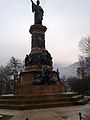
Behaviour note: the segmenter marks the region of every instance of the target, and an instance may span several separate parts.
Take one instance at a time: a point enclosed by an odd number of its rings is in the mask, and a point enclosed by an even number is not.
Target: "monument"
[[[37,4],[36,4],[31,0],[32,6],[32,12],[34,12],[34,25],[31,25],[29,32],[30,32],[31,36],[31,51],[29,55],[26,55],[25,60],[25,71],[20,74],[21,78],[21,82],[19,86],[15,90],[15,95],[27,95],[38,94],[42,94],[57,93],[64,92],[65,90],[65,86],[61,83],[59,75],[59,71],[53,71],[53,67],[51,54],[46,50],[45,45],[45,33],[47,29],[47,27],[42,25],[42,23],[44,12],[42,7],[38,5],[41,3],[39,2],[41,1],[37,0]]]
[[[21,80],[19,85],[15,87],[13,96],[0,96],[0,108],[5,109],[35,109],[40,108],[65,106],[75,105],[86,104],[88,101],[88,99],[84,99],[84,96],[82,95],[78,95],[78,93],[70,92],[70,93],[65,92],[65,87],[63,83],[61,82],[58,69],[55,72],[53,69],[52,59],[51,55],[45,47],[45,33],[47,29],[45,25],[44,27],[42,24],[44,10],[38,5],[40,4],[39,0],[37,0],[37,4],[36,4],[31,0],[32,4],[32,12],[34,12],[34,25],[31,25],[29,32],[31,33],[31,51],[29,55],[26,55],[25,60],[25,71],[21,73],[20,74]]]

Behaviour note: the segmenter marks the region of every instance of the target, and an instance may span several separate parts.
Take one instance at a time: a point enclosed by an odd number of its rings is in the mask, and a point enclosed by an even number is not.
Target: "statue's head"
[[[41,4],[40,3],[40,2],[41,1],[37,0],[37,5]]]

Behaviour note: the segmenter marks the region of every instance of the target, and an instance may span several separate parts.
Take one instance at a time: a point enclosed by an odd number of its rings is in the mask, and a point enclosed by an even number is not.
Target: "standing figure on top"
[[[37,0],[37,4],[36,4],[31,0],[32,4],[32,12],[34,12],[34,23],[37,24],[42,24],[43,16],[44,11],[43,10],[41,7],[40,5],[39,7],[40,2],[41,1]]]

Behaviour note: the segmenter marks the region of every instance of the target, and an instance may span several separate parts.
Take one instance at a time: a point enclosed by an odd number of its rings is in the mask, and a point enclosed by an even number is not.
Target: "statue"
[[[26,53],[25,62],[25,66],[28,66],[29,62],[29,57]]]
[[[42,24],[43,16],[44,11],[43,10],[41,7],[40,5],[39,7],[40,2],[41,1],[37,0],[37,4],[36,4],[31,0],[32,4],[32,12],[34,12],[34,23],[37,24]]]

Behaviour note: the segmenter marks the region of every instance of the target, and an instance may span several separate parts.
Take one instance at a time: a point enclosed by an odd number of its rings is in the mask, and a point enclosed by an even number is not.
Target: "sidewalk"
[[[88,103],[88,104],[80,106],[73,106],[65,107],[49,108],[43,109],[27,110],[8,110],[0,109],[0,114],[11,115],[16,115],[10,120],[25,120],[27,118],[30,120],[79,120],[79,112],[81,112],[82,116],[85,116],[83,117],[88,116],[86,117],[90,116],[90,103]],[[90,120],[90,118],[88,119],[86,120]]]

